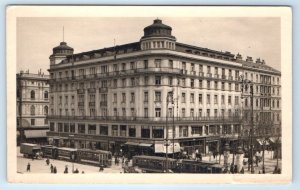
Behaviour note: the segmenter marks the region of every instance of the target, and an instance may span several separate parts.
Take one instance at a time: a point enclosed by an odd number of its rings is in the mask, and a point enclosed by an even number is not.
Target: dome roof
[[[144,28],[144,36],[141,38],[152,37],[167,37],[175,39],[175,37],[171,35],[172,30],[173,29],[169,26],[162,23],[162,20],[158,19],[155,19],[153,23],[153,24],[150,25]]]
[[[66,42],[60,42],[60,45],[56,47],[53,48],[53,50],[74,50],[72,47],[68,46]]]
[[[164,24],[162,24],[162,20],[158,19],[155,19],[152,25],[150,25],[144,28],[144,31],[147,30],[155,28],[158,28],[171,30],[173,29],[171,27]]]
[[[53,48],[53,54],[69,55],[73,54],[74,50],[72,47],[68,46],[66,42],[60,42],[60,45],[56,47]]]

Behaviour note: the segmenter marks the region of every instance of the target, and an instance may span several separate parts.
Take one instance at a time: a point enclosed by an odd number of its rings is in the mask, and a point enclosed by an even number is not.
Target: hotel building
[[[251,106],[249,90],[241,90],[241,84],[240,75],[253,82],[255,134],[260,135],[266,134],[271,135],[280,134],[281,130],[280,119],[281,102],[280,91],[280,72],[266,65],[265,61],[258,59],[254,62],[250,56],[245,61],[240,54],[236,55],[229,52],[222,52],[177,42],[176,36],[172,36],[172,28],[164,24],[157,18],[153,24],[144,28],[144,34],[138,42],[74,54],[74,49],[68,46],[66,42],[61,42],[59,46],[53,48],[53,53],[50,57],[50,112],[49,116],[50,130],[47,134],[49,142],[57,146],[67,146],[79,148],[102,149],[118,152],[125,146],[136,152],[149,152],[160,153],[168,151],[168,153],[177,152],[181,149],[190,152],[197,149],[203,153],[218,150],[225,141],[233,141],[248,134],[250,126],[249,122]],[[167,151],[165,145],[169,145]]]

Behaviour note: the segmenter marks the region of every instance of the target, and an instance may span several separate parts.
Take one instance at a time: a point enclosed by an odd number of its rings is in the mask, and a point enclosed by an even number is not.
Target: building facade
[[[258,60],[254,63],[249,56],[246,61],[239,55],[207,49],[177,42],[176,37],[172,36],[172,28],[164,24],[157,18],[153,24],[144,29],[144,35],[138,42],[75,54],[73,48],[69,47],[66,42],[61,42],[59,46],[53,49],[53,53],[50,57],[50,112],[49,116],[50,130],[47,134],[49,142],[57,146],[68,146],[80,148],[103,149],[116,153],[122,150],[122,146],[127,146],[137,152],[152,151],[156,153],[185,151],[190,152],[197,150],[203,153],[211,151],[220,151],[219,147],[226,141],[233,141],[249,133],[249,117],[250,104],[249,91],[242,91],[240,77],[242,75],[254,83],[254,115],[255,127],[262,126],[263,131],[256,130],[256,134],[264,132],[271,134],[280,133],[281,129],[280,125],[270,124],[274,117],[280,119],[280,72],[266,65],[264,61]],[[263,119],[268,118],[269,122],[258,122]]]
[[[48,81],[49,79],[49,75],[44,75],[41,71],[37,74],[33,74],[28,71],[26,72],[22,71],[16,75],[17,81],[17,139],[18,143],[21,142],[32,142],[47,143],[47,138],[46,133],[49,129],[47,117],[48,113],[49,105],[49,85]]]

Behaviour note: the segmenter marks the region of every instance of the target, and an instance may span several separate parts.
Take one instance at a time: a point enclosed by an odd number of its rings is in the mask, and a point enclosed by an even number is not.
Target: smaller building
[[[49,129],[47,117],[48,113],[49,101],[48,97],[49,91],[49,85],[48,83],[49,75],[46,75],[40,71],[36,74],[29,73],[29,69],[27,72],[22,71],[16,75],[17,87],[17,136],[17,143],[23,142],[42,143],[47,143],[46,133]]]

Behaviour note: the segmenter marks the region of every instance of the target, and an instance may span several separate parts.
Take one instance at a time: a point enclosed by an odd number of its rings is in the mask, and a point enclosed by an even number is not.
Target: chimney
[[[237,61],[238,60],[242,60],[242,55],[238,53],[236,56]]]
[[[256,61],[257,64],[261,64],[261,62],[260,58],[257,58]]]
[[[252,57],[248,56],[247,55],[246,62],[253,62]]]
[[[265,65],[265,60],[262,60],[261,64]]]

